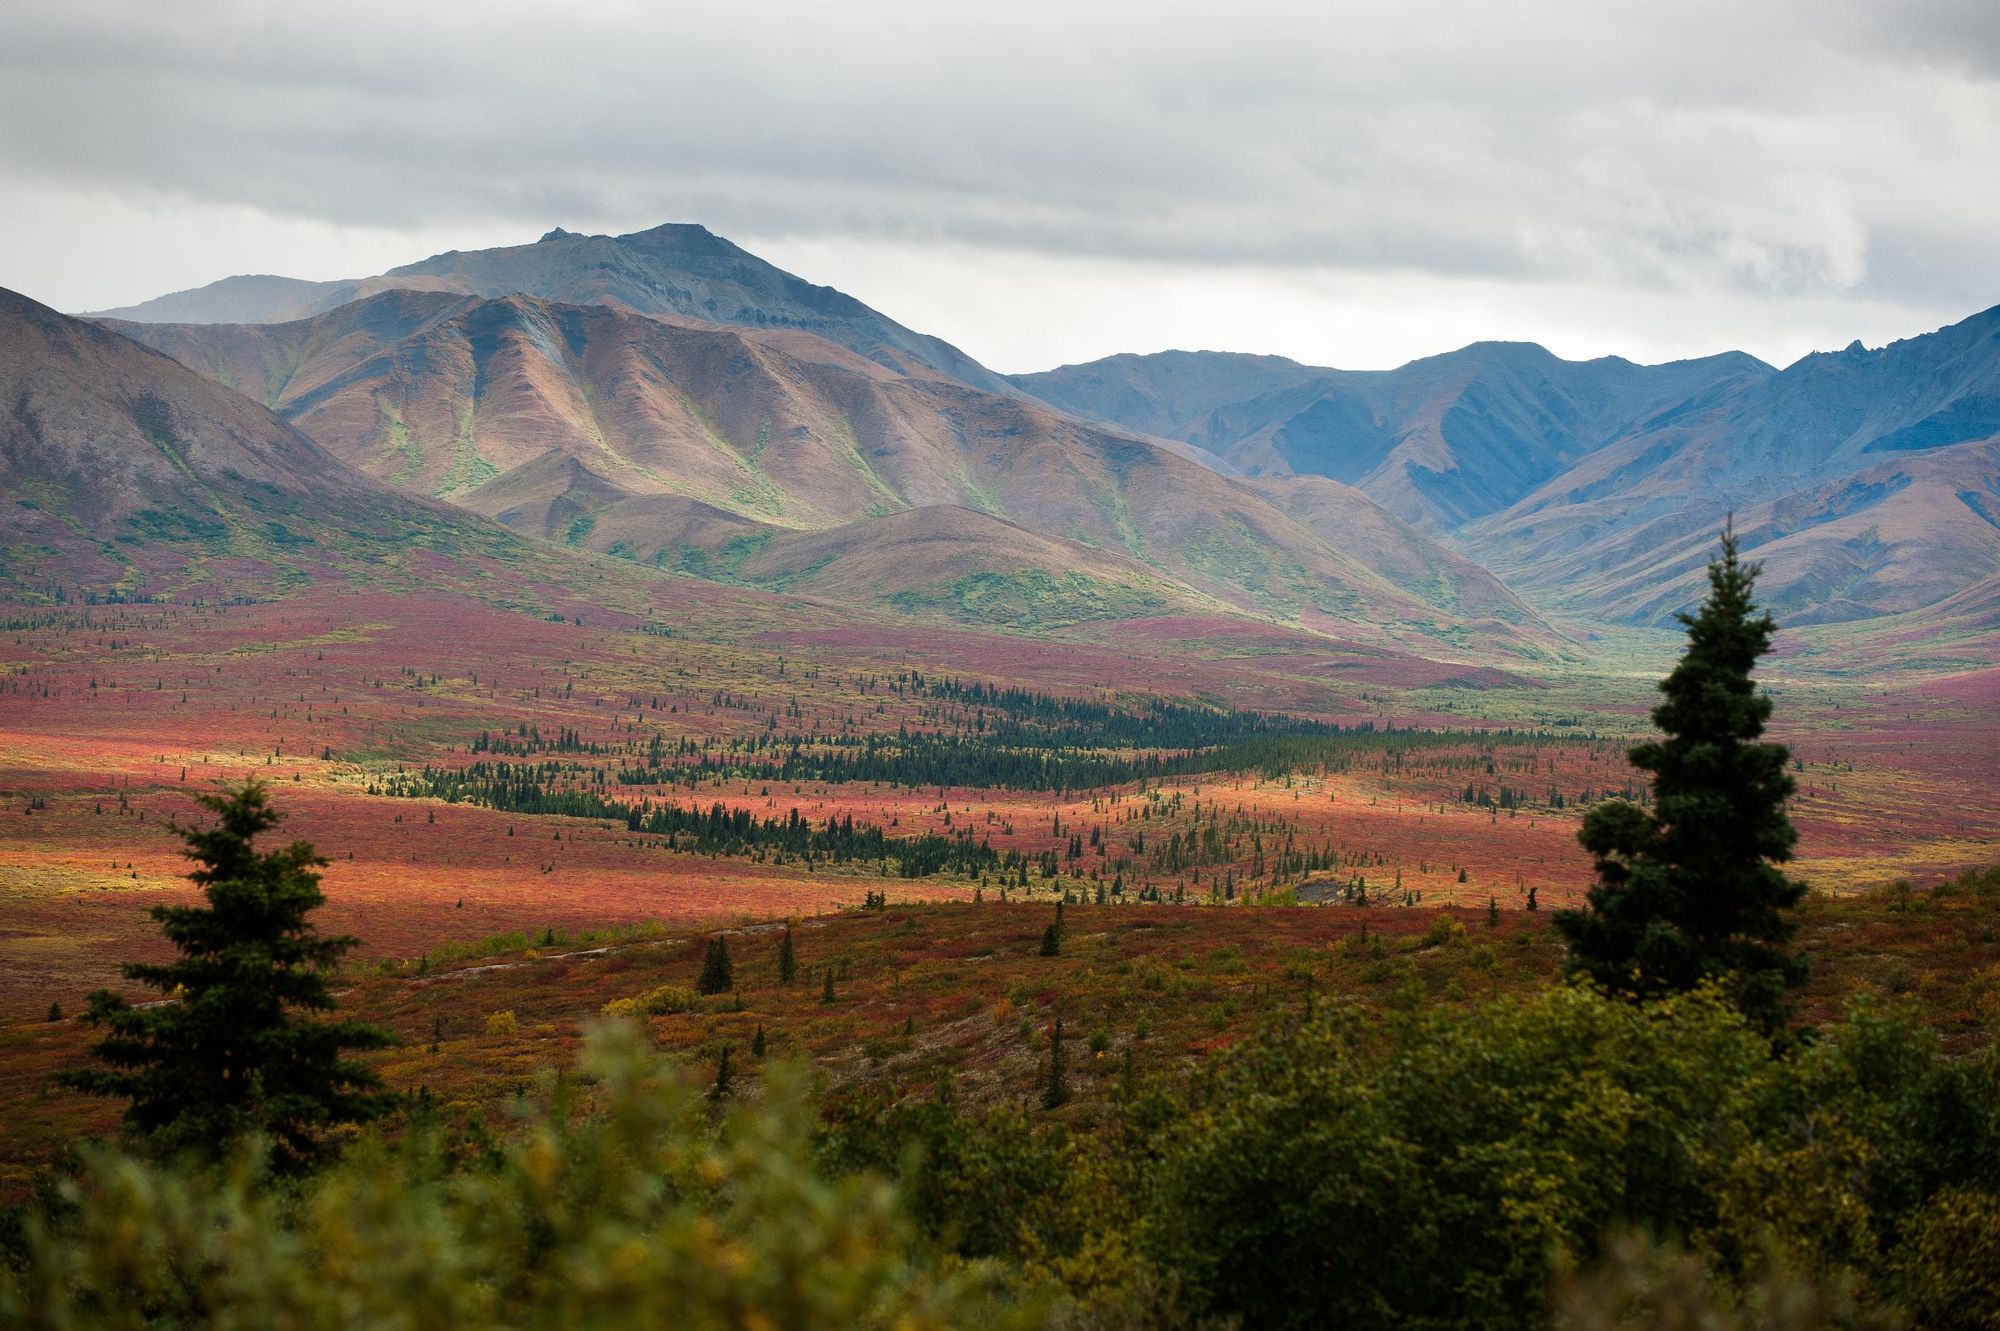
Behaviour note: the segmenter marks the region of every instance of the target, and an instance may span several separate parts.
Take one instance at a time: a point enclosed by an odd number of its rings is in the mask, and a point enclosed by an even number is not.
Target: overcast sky
[[[1782,365],[1809,350],[1914,335],[2000,302],[2000,4],[1987,0],[1310,4],[758,3],[445,3],[0,0],[0,284],[69,310],[116,306],[244,271],[322,278],[366,275],[443,250],[528,241],[550,227],[613,232],[697,220],[804,277],[836,286],[1006,372],[1166,346],[1276,352],[1314,363],[1370,369],[1484,338],[1539,340],[1563,355],[1665,359],[1740,347]]]

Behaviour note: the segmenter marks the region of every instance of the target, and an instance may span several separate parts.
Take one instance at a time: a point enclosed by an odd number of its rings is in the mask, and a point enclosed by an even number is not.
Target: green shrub
[[[1905,1245],[1896,1257],[1894,1285],[1917,1325],[1936,1331],[1993,1331],[2000,1326],[2000,1194],[1953,1188],[1940,1193],[1914,1218]]]
[[[694,991],[683,986],[668,984],[628,998],[612,1000],[603,1006],[602,1015],[609,1018],[631,1018],[650,1015],[679,1014],[699,1010],[700,999]]]
[[[1935,1035],[1906,1014],[1861,1004],[1817,1038],[1774,1051],[1756,1018],[1738,1013],[1715,987],[1641,1006],[1572,987],[1463,1014],[1433,1007],[1378,1020],[1343,1009],[1247,1043],[1225,1063],[1193,1114],[1175,1126],[1144,1239],[1157,1267],[1180,1274],[1196,1310],[1256,1327],[1355,1325],[1500,1328],[1546,1326],[1551,1281],[1564,1262],[1586,1269],[1601,1260],[1606,1236],[1635,1231],[1677,1237],[1723,1285],[1794,1270],[1829,1308],[1907,1302],[1925,1326],[1991,1327],[1980,1291],[2000,1283],[2000,1245],[1981,1236],[2000,1199],[2000,1053],[1946,1060]]]

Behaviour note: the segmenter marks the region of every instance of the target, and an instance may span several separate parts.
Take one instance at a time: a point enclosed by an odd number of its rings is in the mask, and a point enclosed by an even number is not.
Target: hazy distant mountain
[[[1797,620],[1851,618],[1912,606],[1980,580],[1990,569],[1991,528],[2000,515],[1989,449],[1956,447],[2000,436],[2000,307],[1938,331],[1870,351],[1857,344],[1841,352],[1810,355],[1774,377],[1652,418],[1466,533],[1479,557],[1547,596],[1647,621],[1663,617],[1677,606],[1668,586],[1691,587],[1686,570],[1732,509],[1741,513],[1750,550],[1772,564],[1770,590]]]
[[[1363,372],[1315,369],[1278,358],[1178,352],[1116,358],[1013,379],[1020,388],[1078,414],[1191,442],[1250,475],[1319,475],[1354,485],[1405,520],[1432,532],[1448,532],[1513,502],[1654,413],[1759,381],[1773,371],[1741,352],[1659,366],[1640,366],[1616,357],[1567,362],[1530,343],[1481,343],[1389,371]]]
[[[996,393],[1012,392],[1006,381],[942,340],[912,331],[842,292],[794,277],[698,225],[669,224],[622,236],[584,236],[557,228],[533,244],[437,255],[373,278],[320,282],[266,276],[236,277],[91,316],[137,322],[218,323],[276,323],[310,317],[392,288],[453,292],[492,298],[518,293],[569,304],[612,304],[646,314],[676,315],[722,323],[809,331],[901,372],[933,371]]]
[[[866,568],[866,545],[891,541],[907,562],[893,583],[845,575],[860,594],[1005,606],[1025,599],[1064,566],[1096,581],[1071,603],[1234,606],[1377,642],[1406,636],[1465,649],[1510,651],[1552,641],[1543,625],[1490,575],[1429,541],[1352,490],[1332,485],[1301,515],[1165,446],[1082,423],[1019,395],[997,396],[933,374],[905,375],[805,332],[644,317],[609,305],[564,305],[518,296],[486,301],[437,293],[388,292],[297,323],[273,325],[114,325],[214,377],[260,397],[348,463],[397,485],[450,499],[529,533],[709,576],[826,590],[848,583],[787,561],[795,551]],[[968,564],[1006,556],[1013,584]],[[909,510],[939,510],[922,519],[887,520]]]
[[[0,289],[0,396],[9,406],[0,423],[0,481],[12,501],[0,508],[0,579],[15,585],[85,585],[147,595],[189,588],[240,595],[239,578],[271,589],[328,570],[368,566],[387,573],[393,560],[431,550],[454,553],[508,549],[519,543],[498,529],[437,504],[406,497],[348,469],[305,435],[255,403],[126,338]]]
[[[1904,614],[1955,596],[2000,570],[2000,497],[1989,439],[2000,434],[2000,309],[1886,348],[1813,355],[1780,372],[1739,353],[1648,368],[1613,358],[1567,363],[1532,345],[1489,343],[1377,373],[1314,370],[1279,358],[1196,353],[1126,356],[1015,379],[1022,388],[1073,412],[1190,441],[1254,476],[1321,475],[1348,482],[1412,523],[1443,535],[1537,602],[1586,618],[1663,624],[1702,594],[1702,571],[1724,518],[1734,509],[1746,544],[1766,565],[1764,595],[1788,623],[1835,622]]]
[[[1304,365],[1283,357],[1221,352],[1170,351],[1151,354],[1124,354],[1044,372],[1009,376],[1017,386],[1074,415],[1101,420],[1160,437],[1197,441],[1211,448],[1216,441],[1233,441],[1234,431],[1217,427],[1216,413],[1341,374]]]

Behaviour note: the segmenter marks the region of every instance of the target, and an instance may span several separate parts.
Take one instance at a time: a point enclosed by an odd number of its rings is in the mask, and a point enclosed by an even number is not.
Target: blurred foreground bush
[[[81,1175],[61,1185],[55,1203],[27,1219],[19,1268],[0,1276],[0,1324],[23,1327],[472,1328],[899,1328],[1042,1325],[1036,1311],[1009,1293],[989,1266],[930,1256],[905,1223],[895,1187],[870,1173],[823,1179],[809,1159],[816,1118],[802,1070],[773,1069],[761,1103],[733,1106],[715,1123],[698,1090],[647,1051],[629,1025],[596,1030],[581,1068],[483,1166],[453,1173],[437,1131],[416,1128],[401,1143],[364,1142],[323,1173],[291,1186],[274,1185],[249,1149],[223,1169],[153,1163],[111,1148],[87,1150]]]

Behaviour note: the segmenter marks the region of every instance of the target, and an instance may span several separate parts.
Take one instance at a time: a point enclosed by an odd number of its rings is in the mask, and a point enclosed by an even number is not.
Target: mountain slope
[[[1944,475],[1921,462],[1927,455],[2000,434],[2000,307],[1946,328],[1870,351],[1856,344],[1841,352],[1811,355],[1762,383],[1652,419],[1466,533],[1472,554],[1553,600],[1643,620],[1670,613],[1666,599],[1634,594],[1647,581],[1661,586],[1680,575],[1687,549],[1708,545],[1730,510],[1759,515],[1748,546],[1788,538],[1792,545],[1774,553],[1774,568],[1800,558],[1799,528],[1810,520],[1835,524],[1817,544],[1817,568],[1798,570],[1796,586],[1824,588],[1822,600],[1803,594],[1792,605],[1800,616],[1846,618],[1979,577],[1978,559],[1958,567],[1943,543],[1931,548],[1940,568],[1913,561],[1883,563],[1874,519],[1856,517],[1886,499],[1876,489],[1909,487],[1890,508],[1892,537],[1920,534],[1925,525],[1959,528],[1968,520],[1948,498]],[[1976,477],[1962,480],[1977,495],[1986,494]],[[1963,459],[1939,466],[1978,466]]]
[[[1401,518],[1429,532],[1449,532],[1518,499],[1622,432],[1658,411],[1760,381],[1771,369],[1740,353],[1657,366],[1642,366],[1614,357],[1585,362],[1565,362],[1533,344],[1483,343],[1387,371],[1361,372],[1315,369],[1278,358],[1175,352],[1107,360],[1013,379],[1020,388],[1075,413],[1190,442],[1253,475],[1318,475],[1354,485]]]
[[[1155,582],[1267,617],[1303,619],[1373,641],[1433,641],[1460,650],[1541,650],[1552,640],[1544,625],[1483,571],[1444,555],[1419,534],[1381,514],[1366,545],[1314,528],[1258,493],[1163,445],[1081,423],[1017,395],[999,397],[932,374],[904,375],[804,331],[754,329],[642,316],[607,305],[569,306],[519,296],[483,301],[397,291],[289,325],[117,325],[225,381],[259,389],[272,405],[344,460],[387,481],[450,499],[532,533],[669,567],[729,576],[763,529],[821,532],[917,509],[964,508],[1065,543],[1141,564]],[[933,539],[913,548],[912,558],[934,558],[944,547]],[[1424,567],[1407,585],[1384,569]],[[907,532],[887,523],[877,536]]]
[[[904,612],[1022,628],[1058,626],[1081,621],[1128,619],[1160,613],[1215,613],[1224,607],[1125,556],[1034,532],[984,513],[953,506],[934,506],[907,510],[838,527],[736,544],[731,576],[747,582],[849,604],[882,600]]]
[[[624,491],[677,493],[783,526],[824,526],[915,504],[951,502],[964,492],[963,462],[939,457],[932,441],[956,436],[945,414],[949,383],[909,379],[817,337],[642,317],[604,305],[567,306],[516,296],[495,300],[393,291],[292,325],[110,325],[208,374],[252,391],[353,465],[401,486],[456,499],[554,450]],[[871,441],[864,461],[857,440]]]
[[[311,439],[249,400],[134,342],[5,290],[0,293],[0,481],[14,501],[0,509],[0,579],[16,586],[109,589],[131,596],[197,587],[241,595],[240,577],[267,589],[366,564],[391,573],[395,561],[430,551],[493,554],[519,544],[504,532],[445,507],[396,493],[344,467]]]
[[[761,328],[792,328],[810,332],[903,373],[930,371],[997,393],[1012,393],[1010,384],[941,339],[914,332],[845,294],[788,274],[698,225],[669,224],[621,236],[584,236],[557,228],[533,244],[437,255],[372,278],[315,283],[276,277],[237,277],[92,316],[141,323],[279,323],[308,318],[395,287],[493,297],[521,294],[566,304],[609,304],[634,311]]]
[[[1283,357],[1220,352],[1169,351],[1145,355],[1127,353],[1044,372],[1009,376],[1014,385],[1069,413],[1161,437],[1189,440],[1211,437],[1210,420],[1221,410],[1314,383],[1338,372],[1307,366]]]
[[[1369,551],[1371,569],[1408,593],[1471,619],[1506,617],[1513,594],[1477,564],[1430,541],[1354,488],[1317,476],[1250,477],[1244,484],[1327,542],[1341,548]]]
[[[1898,456],[1848,476],[1811,486],[1734,515],[1745,550],[1764,567],[1759,599],[1788,624],[1836,623],[1922,609],[2000,572],[2000,437],[1948,447],[1931,453]],[[1601,562],[1578,592],[1600,613],[1627,622],[1670,624],[1674,614],[1699,600],[1705,589],[1704,569],[1716,546],[1713,528],[1687,529],[1687,520],[1677,513],[1603,543],[1594,550]],[[1549,563],[1569,567],[1582,560],[1551,555]]]

